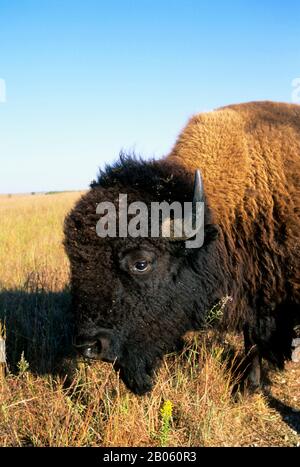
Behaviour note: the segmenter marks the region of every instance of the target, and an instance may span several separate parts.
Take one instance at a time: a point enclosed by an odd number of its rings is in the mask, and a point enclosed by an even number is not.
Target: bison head
[[[119,193],[126,193],[129,201],[142,201],[149,204],[153,201],[191,201],[195,195],[193,184],[193,175],[180,167],[164,162],[144,162],[129,158],[121,158],[120,162],[100,173],[98,181],[93,183],[90,191],[82,197],[65,221],[65,247],[70,260],[73,303],[76,330],[75,345],[86,357],[114,363],[127,387],[137,394],[143,394],[151,389],[155,370],[161,362],[163,355],[178,348],[182,337],[187,331],[200,328],[207,310],[218,299],[217,292],[217,256],[212,240],[216,238],[216,228],[211,224],[209,208],[206,203],[205,216],[204,242],[200,249],[187,249],[183,238],[120,237],[112,238],[99,238],[96,233],[96,224],[99,218],[96,212],[97,205],[102,201],[117,202]],[[196,191],[200,189],[196,182]]]

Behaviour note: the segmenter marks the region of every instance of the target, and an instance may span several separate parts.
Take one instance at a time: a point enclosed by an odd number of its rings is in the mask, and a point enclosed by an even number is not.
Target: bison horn
[[[196,204],[196,202],[203,202],[204,196],[203,183],[201,174],[199,169],[198,168],[195,172],[194,184],[193,199],[193,203]]]
[[[195,170],[194,185],[192,205],[192,209],[189,214],[190,217],[185,218],[185,223],[184,221],[185,226],[190,226],[190,230],[185,230],[185,231],[182,237],[177,237],[174,235],[169,239],[175,241],[182,240],[187,240],[193,236],[199,231],[201,227],[203,227],[202,223],[197,225],[196,222],[197,216],[199,216],[203,207],[196,203],[203,203],[204,199],[204,194],[203,183],[201,173],[199,169]],[[174,220],[169,220],[171,227],[175,232],[175,225],[176,219],[172,219]],[[197,227],[197,231],[193,230]]]

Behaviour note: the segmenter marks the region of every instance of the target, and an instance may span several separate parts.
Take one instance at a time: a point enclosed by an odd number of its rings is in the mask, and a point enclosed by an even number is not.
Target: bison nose
[[[94,359],[101,360],[112,363],[116,360],[116,356],[113,351],[110,336],[101,334],[96,336],[92,339],[88,338],[85,338],[81,336],[77,337],[73,345],[83,356],[89,359]]]

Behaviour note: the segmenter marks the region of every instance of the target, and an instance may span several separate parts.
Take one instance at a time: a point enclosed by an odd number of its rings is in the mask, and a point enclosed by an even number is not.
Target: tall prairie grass
[[[69,265],[62,246],[62,231],[63,219],[80,195],[79,193],[63,193],[50,195],[0,196],[0,321],[5,325],[7,341],[7,372],[0,374],[0,446],[250,446],[283,446],[296,445],[299,439],[282,421],[279,413],[269,406],[262,392],[252,395],[232,390],[237,382],[232,363],[239,351],[239,336],[224,336],[223,343],[210,332],[187,336],[185,350],[179,355],[168,355],[158,373],[154,389],[149,395],[139,398],[128,391],[110,364],[102,363],[89,364],[77,360],[72,353],[71,341],[72,325],[69,313],[70,298],[69,289]],[[233,340],[229,347],[225,338]]]

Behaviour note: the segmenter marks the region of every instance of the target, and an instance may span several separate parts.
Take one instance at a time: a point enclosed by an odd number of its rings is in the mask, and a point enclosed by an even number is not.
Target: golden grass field
[[[188,338],[185,351],[180,355],[167,356],[157,378],[157,382],[151,394],[141,398],[130,393],[119,379],[111,365],[105,363],[89,364],[74,360],[70,344],[72,331],[68,313],[70,301],[69,288],[69,266],[62,244],[62,229],[64,217],[81,193],[63,193],[47,195],[0,196],[0,320],[6,328],[8,368],[0,370],[0,446],[295,446],[300,445],[300,365],[289,363],[284,373],[269,372],[270,383],[266,391],[253,394],[231,390],[236,382],[230,369],[228,349],[237,351],[236,362],[241,346],[240,336],[222,336],[222,341],[209,331]]]

